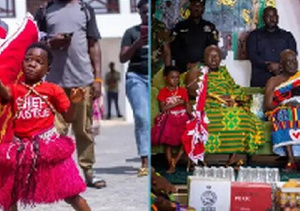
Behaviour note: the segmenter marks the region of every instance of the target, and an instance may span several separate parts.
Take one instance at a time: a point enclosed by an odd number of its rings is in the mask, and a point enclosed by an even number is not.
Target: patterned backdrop
[[[222,48],[223,58],[225,58],[228,50],[234,50],[234,58],[239,60],[248,59],[245,50],[245,40],[250,31],[263,25],[262,16],[263,11],[266,6],[275,6],[275,0],[206,0],[206,5],[204,19],[208,20],[214,23],[219,31],[220,47]],[[175,26],[178,21],[188,18],[190,14],[188,8],[189,0],[158,0],[156,7],[156,18],[160,20],[166,24],[167,29],[171,30]]]

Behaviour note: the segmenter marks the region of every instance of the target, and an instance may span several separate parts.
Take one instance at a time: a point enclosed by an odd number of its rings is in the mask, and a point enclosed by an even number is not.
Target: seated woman
[[[267,112],[267,115],[273,126],[272,129],[272,135],[273,149],[274,153],[283,156],[288,156],[289,160],[285,168],[289,171],[299,170],[300,168],[296,166],[294,156],[300,156],[300,84],[300,71],[298,71],[298,63],[296,55],[292,50],[284,50],[280,56],[280,64],[282,69],[282,73],[269,79],[266,85],[264,103],[264,107]]]
[[[241,165],[242,162],[237,163],[235,160],[235,153],[244,153],[253,154],[258,148],[258,147],[264,144],[264,132],[262,123],[255,115],[250,112],[249,106],[247,103],[248,99],[242,88],[236,84],[225,66],[220,66],[221,60],[221,51],[217,46],[211,45],[205,49],[205,64],[208,68],[205,105],[204,110],[205,111],[209,121],[208,126],[208,139],[205,145],[205,153],[227,153],[232,154],[226,164],[227,166],[232,165]],[[194,95],[192,94],[198,93],[194,90],[197,86],[197,75],[202,74],[198,69],[198,74],[195,70],[188,73],[186,77],[186,82],[189,94]]]

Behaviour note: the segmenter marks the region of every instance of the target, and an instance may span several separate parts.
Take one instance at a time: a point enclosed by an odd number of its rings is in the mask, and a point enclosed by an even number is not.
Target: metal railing
[[[87,3],[94,8],[95,13],[98,14],[103,14],[116,13],[120,13],[120,5],[119,0],[83,0]],[[138,0],[130,0],[130,8],[132,13],[138,12],[137,7]],[[124,1],[129,1],[127,0],[121,0]]]
[[[14,17],[16,16],[15,7],[15,0],[1,0],[0,3],[0,18]]]
[[[113,14],[120,13],[120,7],[119,0],[85,0],[83,1],[90,5],[90,6],[94,8],[95,14]]]
[[[130,0],[130,5],[132,14],[133,13],[138,12],[137,7],[138,0]]]

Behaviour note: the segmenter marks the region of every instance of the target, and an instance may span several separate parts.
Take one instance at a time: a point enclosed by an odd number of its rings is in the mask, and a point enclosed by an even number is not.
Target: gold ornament
[[[234,7],[237,1],[238,0],[218,0],[217,5],[220,6],[222,5],[231,7],[232,9]]]

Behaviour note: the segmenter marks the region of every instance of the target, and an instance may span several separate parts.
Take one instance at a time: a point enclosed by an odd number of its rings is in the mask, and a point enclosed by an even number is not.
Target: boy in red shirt
[[[0,80],[0,95],[1,103],[11,106],[12,116],[14,119],[14,137],[12,141],[8,143],[2,143],[0,146],[0,165],[6,167],[0,169],[0,205],[4,210],[17,211],[17,202],[26,205],[31,205],[39,203],[52,203],[62,199],[71,204],[75,210],[86,211],[91,211],[85,200],[79,194],[85,190],[86,186],[77,169],[75,163],[72,158],[72,154],[75,148],[74,140],[66,136],[60,135],[55,131],[54,122],[54,117],[57,112],[61,113],[66,121],[72,121],[74,109],[73,104],[83,101],[84,95],[81,89],[71,89],[71,106],[67,97],[62,88],[52,83],[42,81],[42,79],[50,70],[50,66],[52,59],[52,55],[50,49],[42,43],[36,43],[28,47],[23,63],[23,71],[25,75],[25,83],[15,84],[8,86],[4,86]]]

